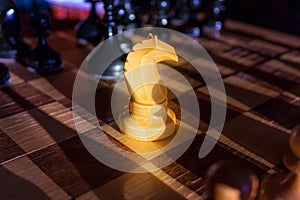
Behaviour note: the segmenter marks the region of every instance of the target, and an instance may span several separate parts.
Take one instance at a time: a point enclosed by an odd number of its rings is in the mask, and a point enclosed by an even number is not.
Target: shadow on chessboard
[[[3,167],[0,167],[0,176],[2,181],[0,181],[0,186],[1,190],[0,191],[0,195],[1,199],[13,199],[17,200],[26,199],[41,199],[39,200],[49,199],[49,197],[39,188],[34,184],[14,174],[8,170]]]

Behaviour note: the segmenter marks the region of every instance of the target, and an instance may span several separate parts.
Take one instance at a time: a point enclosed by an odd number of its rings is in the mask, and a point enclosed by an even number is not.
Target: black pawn
[[[49,47],[46,39],[49,35],[48,30],[50,22],[49,17],[45,14],[32,14],[31,17],[30,22],[32,26],[36,31],[35,36],[38,37],[38,44],[36,48],[32,51],[26,60],[26,64],[29,69],[30,70],[35,71],[43,75],[51,74],[56,72],[61,71],[63,66],[60,54],[55,51],[50,47]]]
[[[102,1],[98,0],[86,0],[86,2],[90,2],[91,4],[91,8],[90,13],[87,19],[77,25],[75,29],[77,30],[77,36],[78,44],[85,45],[89,42],[95,45],[99,44],[100,43],[104,33],[103,30],[104,29],[96,12],[96,4]]]

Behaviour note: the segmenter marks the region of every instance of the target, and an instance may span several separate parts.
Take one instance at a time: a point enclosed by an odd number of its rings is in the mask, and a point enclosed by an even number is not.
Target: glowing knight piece
[[[125,65],[125,77],[128,87],[130,94],[132,94],[132,98],[137,102],[144,104],[154,105],[154,104],[163,102],[165,100],[167,91],[165,87],[162,86],[161,78],[158,72],[157,68],[156,63],[167,60],[178,61],[178,57],[173,47],[157,39],[157,36],[153,36],[149,33],[150,39],[143,40],[143,41],[134,46],[132,52],[130,52],[127,58]]]
[[[173,47],[162,41],[158,40],[156,36],[149,34],[150,38],[142,41],[134,46],[127,58],[125,65],[125,70],[124,75],[130,95],[130,99],[129,108],[130,116],[123,117],[121,130],[131,137],[138,140],[151,141],[163,139],[171,135],[175,131],[176,117],[173,111],[167,108],[167,89],[163,86],[160,74],[159,74],[156,63],[167,60],[178,61],[178,57]]]

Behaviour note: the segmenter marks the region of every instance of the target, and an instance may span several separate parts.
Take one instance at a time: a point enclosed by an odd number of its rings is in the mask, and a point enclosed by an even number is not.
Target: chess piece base
[[[46,75],[58,72],[62,70],[63,66],[61,58],[59,54],[46,45],[42,46],[42,45],[36,48],[26,60],[26,64],[28,68],[28,70],[36,72],[43,75]]]
[[[0,57],[1,59],[5,59],[14,60],[17,56],[17,50],[12,47],[6,40],[3,36],[4,35],[0,34]]]
[[[123,113],[119,118],[119,122],[120,128],[122,133],[126,134],[127,136],[136,140],[143,141],[155,141],[162,140],[170,136],[175,132],[176,124],[176,117],[174,113],[171,109],[167,108],[165,104],[160,104],[152,106],[133,103],[140,108],[138,108],[139,113],[138,116],[132,113],[130,114]],[[151,116],[149,123],[145,122],[150,119],[141,116],[151,110],[155,110],[154,115]],[[163,108],[165,111],[165,117],[161,117],[161,113],[156,116],[155,113],[159,113]]]

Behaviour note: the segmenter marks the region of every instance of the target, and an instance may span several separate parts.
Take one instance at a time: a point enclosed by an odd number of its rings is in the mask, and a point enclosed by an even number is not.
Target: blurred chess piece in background
[[[35,13],[37,14],[32,14],[31,17],[30,21],[32,26],[36,31],[35,35],[38,39],[38,43],[36,47],[32,50],[30,54],[26,59],[26,64],[28,68],[32,71],[35,71],[43,75],[46,75],[61,71],[63,66],[60,54],[53,50],[48,44],[46,39],[49,35],[48,28],[49,30],[50,21],[49,17],[47,14],[39,13]]]
[[[19,15],[15,4],[12,0],[6,0],[0,2],[0,16],[1,14],[0,21],[0,56],[1,58],[10,59],[17,59],[21,60],[25,58],[29,53],[30,49],[28,45],[24,42],[20,34],[21,30]]]
[[[95,45],[99,44],[104,34],[104,28],[100,21],[100,19],[97,13],[96,8],[96,4],[102,1],[100,0],[87,0],[85,1],[91,3],[91,7],[89,15],[84,21],[78,23],[75,28],[77,35],[78,44],[83,45],[85,45],[89,42]]]
[[[109,44],[114,49],[114,53],[122,55],[122,56],[116,59],[108,66],[89,66],[89,73],[98,78],[103,79],[116,79],[122,77],[124,74],[124,64],[126,59],[126,55],[127,51],[131,48],[131,41],[125,38],[123,34],[119,36],[114,36],[115,34],[124,32],[124,26],[122,22],[126,16],[126,12],[124,4],[114,0],[104,0],[105,9],[105,13],[104,17],[101,21],[100,27],[102,31],[101,37],[99,38],[101,42],[105,40],[109,41],[105,44]],[[104,73],[100,73],[104,67],[106,67]],[[98,48],[101,49],[101,46]]]
[[[223,29],[224,27],[224,23],[226,16],[226,0],[214,0],[212,7],[209,13],[209,16],[207,24],[212,28],[217,31],[219,31]]]
[[[205,15],[199,13],[203,10],[202,9],[203,4],[202,0],[181,0],[177,1],[176,9],[176,13],[173,20],[171,22],[174,27],[179,31],[194,37],[199,37],[203,35],[203,24]],[[199,20],[199,16],[203,18]]]
[[[257,194],[258,186],[259,182],[257,177],[254,172],[245,165],[239,162],[233,161],[222,161],[214,164],[209,168],[206,174],[207,186],[207,194],[209,200],[254,200]]]
[[[259,194],[258,200],[300,200],[300,124],[294,128],[290,137],[289,143],[291,151],[285,154],[283,161],[285,165],[290,171],[289,173],[280,173],[270,174],[265,177],[262,182]]]
[[[157,27],[161,27],[165,28],[170,26],[170,21],[172,17],[171,10],[174,4],[175,3],[171,0],[151,0],[150,3],[151,7],[148,12],[146,22],[146,24]]]

